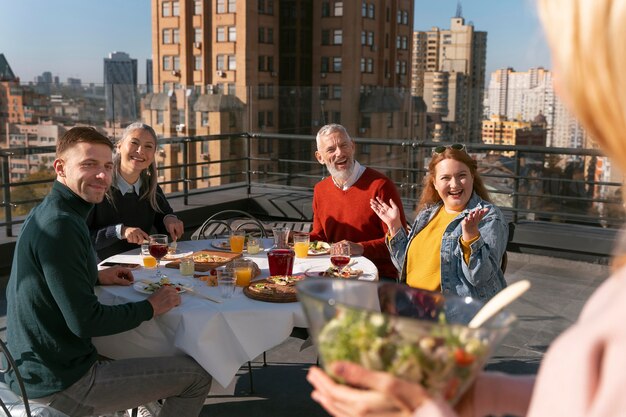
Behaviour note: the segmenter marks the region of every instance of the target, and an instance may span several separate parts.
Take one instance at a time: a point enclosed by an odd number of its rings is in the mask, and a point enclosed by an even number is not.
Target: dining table
[[[242,288],[237,288],[231,298],[222,298],[218,287],[209,286],[206,282],[192,276],[182,276],[178,268],[167,268],[163,266],[166,262],[162,259],[160,269],[172,282],[192,290],[181,293],[181,304],[164,314],[144,322],[134,329],[113,335],[93,338],[93,342],[100,354],[113,359],[183,355],[191,355],[223,388],[229,385],[242,365],[285,341],[296,327],[304,328],[309,327],[299,302],[282,303],[261,301],[250,298],[244,294]],[[96,294],[102,304],[113,305],[144,300],[149,296],[136,285],[128,286],[96,286]],[[329,254],[294,259],[293,275],[315,275],[331,266]],[[223,239],[182,241],[177,242],[176,252],[182,256],[198,251],[222,249],[225,245]],[[273,239],[263,239],[261,252],[253,255],[243,252],[242,256],[255,262],[261,272],[252,282],[269,277],[268,259],[267,255],[273,243]],[[352,267],[364,271],[357,279],[372,281],[378,280],[378,268],[368,259],[361,256],[353,256]],[[115,263],[142,264],[141,249],[133,250],[107,258],[98,265],[100,269]],[[139,266],[132,270],[135,283],[155,281],[155,270]]]

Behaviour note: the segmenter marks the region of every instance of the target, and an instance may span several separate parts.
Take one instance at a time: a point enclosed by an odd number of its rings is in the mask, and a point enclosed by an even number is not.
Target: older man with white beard
[[[317,149],[315,154],[319,163],[326,166],[331,176],[319,182],[314,188],[313,207],[314,218],[311,239],[329,242],[347,241],[350,245],[352,255],[363,255],[372,261],[377,267],[381,278],[397,279],[398,273],[390,258],[389,252],[385,244],[387,227],[370,208],[370,199],[379,197],[386,202],[392,200],[400,208],[402,223],[406,228],[406,222],[399,194],[393,182],[381,173],[373,169],[364,167],[354,159],[355,145],[345,128],[338,124],[330,124],[322,127],[316,135]]]

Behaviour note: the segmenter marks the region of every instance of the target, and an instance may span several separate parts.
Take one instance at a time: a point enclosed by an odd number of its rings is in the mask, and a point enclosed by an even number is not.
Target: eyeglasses
[[[438,146],[433,149],[432,153],[433,157],[434,155],[443,153],[446,149],[450,149],[460,151],[465,151],[466,148],[464,144],[461,144],[457,143],[452,145],[444,146]]]

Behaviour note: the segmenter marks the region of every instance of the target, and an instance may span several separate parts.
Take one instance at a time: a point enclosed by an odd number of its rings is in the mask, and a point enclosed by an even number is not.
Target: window
[[[368,113],[363,113],[362,115],[361,124],[360,128],[370,128],[371,126],[371,115]]]
[[[267,126],[271,126],[270,127],[274,126],[274,122],[273,111],[267,111],[266,122],[267,122]]]
[[[172,69],[171,64],[171,57],[169,56],[163,56],[163,64],[162,62],[163,70],[164,70],[168,71]]]
[[[275,70],[274,67],[274,57],[270,56],[268,57],[267,58],[267,70],[272,72]]]
[[[265,85],[263,84],[259,84],[257,90],[257,95],[258,99],[262,99],[266,98],[266,92]]]
[[[227,86],[227,94],[230,95],[236,95],[236,87],[234,83],[228,83]]]
[[[336,45],[341,45],[342,43],[342,30],[340,29],[335,29],[333,32],[333,43]]]
[[[235,42],[236,40],[236,27],[233,26],[228,28],[228,38],[229,42]]]
[[[329,45],[330,43],[330,31],[328,30],[322,30],[321,35],[321,44],[324,45]]]
[[[205,111],[201,112],[201,126],[205,126],[203,127],[209,126],[209,113]]]
[[[402,23],[402,12],[403,11],[399,10],[397,12],[397,23],[400,24]]]
[[[373,60],[372,58],[368,58],[367,61],[367,68],[366,72],[371,73],[373,73]]]
[[[217,55],[216,58],[216,69],[219,70],[225,70],[225,63],[226,63],[224,55]]]
[[[366,71],[366,62],[365,58],[361,58],[360,61],[360,72],[363,73]]]
[[[343,2],[341,1],[336,1],[334,4],[334,16],[343,16]]]
[[[180,29],[176,28],[172,30],[173,38],[173,43],[176,44],[180,43],[180,39],[179,30]]]
[[[334,85],[333,88],[333,99],[341,99],[342,93],[342,87],[339,85]]]
[[[329,72],[329,66],[330,68],[329,61],[329,57],[321,57],[321,71],[322,73],[326,73]]]
[[[226,13],[226,0],[217,0],[216,3],[216,7],[217,13]]]
[[[267,0],[267,8],[266,10],[267,14],[272,15],[274,14],[273,1],[274,0]]]
[[[169,2],[163,2],[162,5],[162,17],[167,17],[171,16],[171,3]]]
[[[194,3],[194,15],[201,15],[202,13],[202,1],[200,0],[195,0]]]
[[[399,36],[397,36],[396,41],[396,47],[397,49],[401,49],[401,37]]]
[[[228,0],[228,12],[231,13],[235,13],[236,11],[236,0]]]
[[[229,119],[229,127],[234,128],[232,127],[236,127],[237,121],[236,115],[234,111],[233,113],[232,111],[228,113]]]
[[[368,36],[367,44],[371,46],[374,44],[374,32],[368,32],[367,36]]]
[[[361,45],[367,45],[367,33],[366,31],[362,31],[361,34]]]
[[[201,70],[202,68],[202,56],[200,55],[195,55],[194,58],[194,70]]]
[[[367,17],[367,4],[364,0],[362,3],[362,17]]]
[[[274,85],[272,84],[268,84],[267,87],[267,97],[270,98],[274,98]]]
[[[373,4],[369,4],[368,7],[368,17],[372,19],[376,18],[375,17],[375,5]]]
[[[319,93],[320,99],[324,100],[329,98],[329,86],[327,85],[320,85]]]
[[[333,114],[333,123],[341,124],[341,113],[338,111],[334,111]]]
[[[403,11],[402,14],[402,23],[406,25],[408,25],[409,22],[408,21],[409,16],[408,11]]]
[[[263,128],[265,127],[265,113],[261,111],[259,111],[258,114],[258,127],[262,129]]]
[[[223,26],[218,26],[216,30],[216,38],[217,42],[224,42],[226,41],[226,37],[225,32],[226,34],[226,28]]]
[[[387,126],[388,128],[392,128],[393,126],[393,113],[388,113],[387,118]]]
[[[395,72],[396,74],[400,74],[400,61],[396,61],[396,65]]]
[[[265,28],[261,27],[259,27],[258,30],[258,42],[261,43],[265,43]]]
[[[163,124],[164,120],[164,111],[162,110],[157,110],[156,116],[157,122],[157,124]]]
[[[200,28],[195,28],[194,31],[194,42],[201,42],[202,40],[202,29]]]
[[[265,71],[265,56],[259,56],[258,59],[258,71]]]
[[[176,1],[172,2],[172,15],[174,16],[178,16],[180,15],[179,6],[179,1]]]
[[[180,57],[178,56],[174,56],[173,59],[173,69],[175,70],[179,70],[180,68]]]
[[[333,57],[333,72],[341,72],[342,70],[342,58],[340,57]]]
[[[330,15],[330,3],[328,2],[323,2],[321,6],[321,16],[324,17],[329,17]]]
[[[272,44],[274,43],[273,36],[273,28],[268,28],[267,31],[267,43]]]
[[[236,57],[232,55],[229,55],[228,58],[228,69],[231,70],[236,70]]]
[[[170,29],[164,29],[162,32],[162,43],[165,44],[170,44],[171,42],[171,33]]]

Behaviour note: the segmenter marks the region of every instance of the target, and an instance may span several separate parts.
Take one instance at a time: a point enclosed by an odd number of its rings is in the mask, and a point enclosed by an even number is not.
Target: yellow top
[[[441,246],[442,238],[446,228],[453,219],[459,214],[458,212],[448,213],[442,207],[435,216],[411,241],[406,255],[407,259],[406,269],[407,283],[411,287],[429,290],[433,291],[440,290],[441,284]],[[469,245],[479,238],[477,237],[469,242],[465,242],[462,238],[461,242],[465,263],[468,264],[471,251]]]

